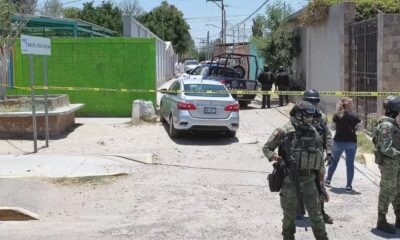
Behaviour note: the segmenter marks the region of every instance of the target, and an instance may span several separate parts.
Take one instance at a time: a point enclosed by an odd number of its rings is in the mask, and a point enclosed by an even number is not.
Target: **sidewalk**
[[[147,163],[151,163],[152,155],[150,154],[108,155],[85,155],[79,156],[77,155],[47,154],[37,155],[0,155],[0,178],[18,178],[41,177],[46,177],[50,178],[59,177],[74,177],[97,176],[105,176],[129,174],[132,172],[134,167],[141,162]]]

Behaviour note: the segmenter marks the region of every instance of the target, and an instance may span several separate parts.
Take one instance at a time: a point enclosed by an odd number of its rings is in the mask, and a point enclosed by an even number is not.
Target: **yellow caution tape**
[[[214,94],[223,94],[230,93],[236,95],[254,95],[258,94],[267,95],[279,95],[302,96],[305,91],[270,91],[248,90],[237,90],[233,89],[228,91],[213,91],[209,90],[205,91],[188,91],[174,90],[176,91],[168,90],[140,89],[127,89],[101,88],[79,87],[71,87],[49,86],[37,86],[29,87],[11,86],[4,84],[0,84],[0,86],[4,86],[27,91],[34,90],[48,90],[79,91],[102,92],[110,92],[133,93],[154,93],[158,92],[163,93],[191,93]],[[351,97],[384,97],[393,95],[394,96],[400,96],[400,92],[365,92],[343,91],[319,91],[320,96],[333,96],[340,97],[344,96]]]

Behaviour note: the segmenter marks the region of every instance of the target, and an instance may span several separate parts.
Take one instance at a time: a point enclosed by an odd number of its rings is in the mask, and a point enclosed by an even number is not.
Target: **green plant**
[[[293,57],[297,56],[300,51],[300,45],[299,36],[297,30],[288,30],[285,25],[293,11],[289,5],[278,1],[267,7],[266,16],[257,18],[259,20],[254,22],[253,29],[257,34],[253,36],[252,40],[256,45],[260,55],[264,57],[266,62],[273,70],[281,66],[288,68],[292,66]],[[263,35],[259,36],[261,32]]]
[[[380,1],[372,0],[354,0],[356,7],[356,21],[360,21],[374,17],[379,13],[400,13],[400,1],[396,0],[378,0]],[[300,21],[303,25],[308,26],[317,25],[324,21],[328,15],[330,7],[344,1],[342,0],[311,0],[300,17]]]

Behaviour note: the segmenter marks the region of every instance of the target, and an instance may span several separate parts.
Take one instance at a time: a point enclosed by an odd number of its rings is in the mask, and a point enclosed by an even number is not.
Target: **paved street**
[[[281,211],[278,194],[269,192],[266,178],[273,168],[263,156],[261,149],[273,129],[284,124],[289,119],[283,114],[288,108],[259,109],[259,105],[253,104],[248,108],[240,111],[240,129],[236,138],[232,139],[217,135],[188,135],[175,141],[169,138],[164,126],[158,123],[130,127],[128,119],[111,119],[77,118],[77,127],[64,138],[50,141],[50,148],[39,150],[42,157],[50,160],[62,154],[63,158],[91,155],[142,154],[151,153],[155,155],[153,164],[145,164],[121,158],[121,169],[130,175],[97,178],[68,179],[62,178],[22,178],[0,179],[1,206],[23,207],[38,214],[41,221],[21,222],[0,222],[0,239],[192,239],[281,239]],[[351,195],[345,193],[345,167],[342,160],[332,183],[333,187],[329,189],[331,200],[325,207],[335,220],[335,224],[326,226],[331,239],[380,239],[385,236],[373,231],[376,220],[379,174],[361,165],[356,165],[354,188],[357,192]],[[27,153],[33,149],[31,141],[9,140],[0,140],[1,159]],[[311,227],[307,233],[303,227],[297,227],[297,239],[312,239]],[[388,218],[393,221],[395,216],[391,213]],[[297,224],[304,225],[304,221]]]

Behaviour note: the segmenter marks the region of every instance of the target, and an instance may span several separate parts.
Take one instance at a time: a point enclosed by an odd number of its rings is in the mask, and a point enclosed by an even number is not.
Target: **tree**
[[[58,17],[62,17],[63,15],[63,6],[60,0],[46,0],[42,9],[41,10],[41,14],[45,16]]]
[[[14,4],[15,8],[15,11],[18,13],[25,14],[29,14],[34,15],[37,9],[37,0],[9,0]]]
[[[120,5],[120,7],[123,13],[134,17],[137,17],[144,14],[144,10],[143,8],[140,4],[138,0],[123,0]]]
[[[6,97],[6,89],[8,74],[10,57],[16,40],[19,36],[23,28],[29,20],[28,16],[21,15],[18,20],[12,21],[11,18],[15,13],[18,13],[17,8],[20,12],[30,8],[21,3],[18,7],[14,4],[8,0],[0,0],[0,85],[0,99],[5,101]]]
[[[290,5],[278,1],[268,6],[267,7],[265,21],[265,27],[267,32],[272,32],[276,31],[282,26],[286,23],[289,17],[293,12],[293,10]]]
[[[69,8],[64,8],[63,11],[63,17],[68,18],[75,19],[79,19],[80,13],[81,10],[79,8],[73,7],[67,7]]]
[[[253,19],[252,31],[252,35],[255,37],[262,37],[264,32],[265,24],[265,19],[264,17],[259,15]]]
[[[156,7],[150,12],[138,17],[138,20],[147,27],[154,33],[158,36],[165,41],[171,41],[175,50],[181,58],[189,49],[192,39],[189,31],[190,27],[183,17],[183,13],[177,9],[174,5],[170,5],[165,1],[163,1],[160,6]]]
[[[254,34],[252,41],[254,41],[262,56],[264,56],[266,62],[270,65],[271,69],[276,69],[281,65],[287,68],[291,67],[294,56],[296,56],[300,50],[299,43],[299,37],[296,31],[289,31],[285,28],[288,18],[292,13],[292,8],[287,4],[279,2],[275,2],[274,4],[267,6],[266,15],[264,19],[264,26],[263,31],[266,35],[262,38]]]
[[[101,5],[96,7],[94,5],[94,1],[90,2],[83,3],[83,8],[79,15],[79,18],[85,21],[93,23],[109,29],[116,32],[120,36],[122,32],[122,11],[117,7],[113,5],[113,3],[108,1],[106,2],[103,1]]]

